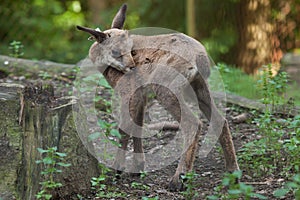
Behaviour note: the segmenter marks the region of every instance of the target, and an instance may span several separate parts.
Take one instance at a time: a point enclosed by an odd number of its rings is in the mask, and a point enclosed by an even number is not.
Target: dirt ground
[[[185,199],[183,195],[179,192],[169,192],[167,188],[169,179],[171,178],[177,167],[177,162],[175,162],[171,165],[158,171],[148,173],[146,177],[142,180],[138,177],[127,174],[122,174],[120,179],[113,180],[113,174],[106,183],[119,192],[125,193],[127,197],[111,198],[107,198],[107,199],[142,199],[142,197],[159,197],[159,199],[170,200]],[[195,173],[199,175],[195,177],[194,189],[198,194],[200,196],[193,198],[199,200],[206,199],[207,196],[212,195],[215,187],[220,185],[225,172],[226,172],[222,153],[219,143],[211,152],[210,152],[206,158],[196,158],[194,169]],[[250,110],[244,109],[230,104],[227,110],[227,118],[229,121],[234,143],[238,154],[239,154],[239,150],[242,146],[244,144],[259,137],[257,125],[250,123],[251,119],[241,123],[234,123],[232,117],[236,116],[242,113],[250,113]],[[269,198],[267,199],[275,199],[271,193],[282,186],[283,180],[279,174],[272,174],[271,176],[267,176],[256,178],[244,171],[241,181],[247,184],[251,184],[254,188],[254,192],[261,194]],[[134,181],[142,184],[148,186],[148,190],[142,189],[135,189],[130,186]],[[153,148],[154,143],[151,143],[144,148]],[[292,196],[284,198],[288,200],[293,198]],[[106,199],[106,198],[95,198],[93,199]],[[155,140],[160,141],[157,137]]]

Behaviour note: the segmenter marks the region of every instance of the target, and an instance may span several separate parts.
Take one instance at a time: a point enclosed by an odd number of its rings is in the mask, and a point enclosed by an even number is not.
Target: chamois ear
[[[125,21],[126,16],[127,4],[123,4],[120,8],[116,15],[115,16],[112,23],[111,28],[113,28],[122,29]]]
[[[78,30],[80,30],[88,33],[92,35],[92,37],[96,39],[96,41],[100,43],[104,41],[107,37],[107,35],[105,33],[98,31],[95,30],[90,28],[78,26],[76,26]]]

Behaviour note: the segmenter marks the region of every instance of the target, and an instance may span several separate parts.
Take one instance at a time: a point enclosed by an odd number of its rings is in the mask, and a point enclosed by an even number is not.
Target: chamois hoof
[[[170,182],[169,181],[169,185],[168,187],[169,191],[174,192],[179,191],[183,191],[184,189],[184,180],[182,180],[181,176],[185,174],[180,174],[180,176],[173,176]]]

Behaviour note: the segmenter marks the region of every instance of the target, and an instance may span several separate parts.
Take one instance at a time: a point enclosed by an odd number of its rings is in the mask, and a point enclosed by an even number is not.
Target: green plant
[[[82,195],[78,194],[76,195],[79,200],[80,200],[84,199]]]
[[[148,174],[147,171],[141,171],[140,174],[140,179],[143,180],[145,179]]]
[[[259,139],[250,142],[244,145],[240,150],[239,159],[242,164],[242,168],[247,170],[247,172],[253,176],[258,176],[272,174],[274,170],[284,170],[286,171],[290,169],[288,165],[292,166],[294,165],[299,166],[299,161],[293,157],[299,155],[300,149],[297,145],[299,142],[299,134],[297,134],[296,125],[297,118],[294,119],[282,120],[278,122],[274,113],[274,108],[285,103],[285,95],[287,88],[288,77],[283,71],[274,77],[271,71],[271,66],[268,65],[258,81],[258,87],[260,87],[262,91],[262,103],[265,104],[265,109],[263,113],[257,114],[253,122],[258,126],[259,130],[258,135]],[[287,159],[290,163],[281,161]],[[291,132],[286,130],[288,126]],[[293,126],[288,124],[294,124]]]
[[[38,75],[38,76],[44,80],[47,80],[52,78],[52,75],[45,71],[40,71]]]
[[[101,130],[100,132],[95,132],[89,135],[88,138],[89,141],[94,141],[99,139],[103,139],[102,142],[109,142],[113,144],[113,145],[120,146],[120,144],[116,140],[121,138],[121,134],[119,132],[117,128],[117,124],[105,121],[106,120],[99,119],[97,122]],[[103,75],[97,73],[88,76],[82,79],[83,83],[81,86],[79,82],[75,82],[74,85],[79,88],[79,92],[82,93],[91,92],[95,92],[95,87],[100,87],[102,91],[106,91],[110,96],[113,90],[106,80]],[[105,110],[101,109],[101,116],[102,118],[104,113],[108,118],[111,114],[111,101],[106,98],[102,97],[101,95],[95,95],[94,99],[93,100],[95,103],[95,107],[98,108],[105,106],[104,107]],[[90,111],[94,113],[95,110]],[[74,69],[77,70],[79,69]],[[97,94],[97,90],[96,93]]]
[[[274,116],[268,112],[261,114],[253,121],[258,125],[259,129],[260,138],[245,144],[239,151],[238,157],[242,168],[248,173],[255,177],[272,174],[276,170],[277,172],[280,171],[280,174],[286,177],[290,177],[291,172],[294,173],[298,173],[300,168],[300,162],[299,158],[300,150],[300,115],[290,118],[278,122]]]
[[[135,181],[131,183],[131,187],[135,189],[148,190],[151,188],[147,185],[142,183],[136,182]]]
[[[40,183],[42,186],[41,190],[39,191],[37,195],[36,194],[37,199],[44,199],[48,200],[52,198],[51,191],[54,189],[62,186],[62,184],[54,180],[54,175],[63,171],[59,169],[58,170],[57,166],[64,167],[68,167],[72,164],[64,163],[63,161],[66,154],[64,153],[57,152],[57,147],[50,147],[52,148],[45,149],[37,148],[38,152],[42,155],[46,155],[41,160],[37,160],[36,163],[39,164],[43,164],[44,169],[41,173],[44,177],[44,181]]]
[[[286,153],[287,154],[285,163],[286,163],[285,171],[286,171],[288,175],[290,171],[293,171],[297,173],[300,172],[300,161],[298,157],[299,157],[300,153],[300,115],[298,115],[293,118],[288,119],[287,121],[287,125],[290,130],[288,133],[288,138],[284,139],[283,142],[283,146]]]
[[[288,88],[288,76],[286,72],[281,72],[274,76],[272,72],[272,65],[270,64],[266,66],[263,66],[264,70],[260,78],[257,83],[258,83],[258,88],[261,88],[263,97],[261,101],[262,101],[262,103],[266,105],[266,109],[266,111],[272,112],[274,109],[276,105],[283,104],[285,103],[285,95]],[[270,107],[267,106],[269,104],[272,106]]]
[[[124,194],[116,191],[117,189],[118,188],[108,186],[106,183],[107,179],[108,179],[107,174],[107,173],[111,171],[111,170],[104,165],[100,164],[99,166],[101,170],[101,175],[100,173],[99,177],[92,177],[91,181],[92,189],[96,191],[96,196],[102,198],[110,198],[123,197],[126,195]]]
[[[185,187],[185,191],[182,191],[181,193],[184,197],[185,199],[190,200],[197,198],[199,195],[197,191],[195,190],[196,186],[196,177],[200,175],[197,174],[193,171],[190,172],[186,173],[186,174],[181,176],[181,180],[183,180]]]
[[[296,174],[291,182],[287,182],[284,186],[285,187],[276,190],[273,194],[275,197],[284,198],[289,192],[293,192],[295,200],[300,199],[300,174]]]
[[[9,50],[10,48],[11,52],[9,55],[13,57],[18,58],[22,57],[24,54],[23,50],[24,46],[22,45],[21,41],[14,41],[16,40],[12,41],[9,45]]]
[[[237,183],[237,180],[241,178],[243,172],[239,171],[234,171],[236,172],[225,174],[221,184],[214,188],[214,194],[207,197],[207,199],[212,200],[218,200],[223,199],[221,200],[234,199],[238,199],[243,198],[241,199],[249,200],[253,198],[262,199],[267,199],[265,196],[258,194],[253,191],[254,190],[252,186],[241,182]]]
[[[115,140],[116,138],[119,139],[121,138],[121,135],[117,129],[117,124],[115,123],[109,123],[101,119],[98,120],[98,125],[99,125],[102,131],[103,132],[95,132],[89,135],[88,138],[89,141],[97,140],[99,138],[103,138],[101,137],[105,136],[106,140],[101,142],[109,142],[114,145],[120,147],[120,143]]]

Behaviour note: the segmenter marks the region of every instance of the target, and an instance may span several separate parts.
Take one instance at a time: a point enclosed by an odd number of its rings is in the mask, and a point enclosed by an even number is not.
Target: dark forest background
[[[278,68],[282,56],[287,52],[299,52],[300,46],[300,33],[299,29],[300,19],[300,0],[294,0],[176,0],[48,0],[2,0],[0,4],[0,54],[9,55],[10,51],[9,46],[12,41],[20,41],[24,47],[24,53],[23,57],[33,59],[40,59],[66,63],[75,63],[86,56],[89,46],[82,33],[75,30],[75,25],[83,25],[93,27],[98,27],[102,30],[109,28],[114,14],[121,4],[125,2],[128,4],[128,14],[125,29],[133,29],[139,27],[163,27],[186,33],[202,42],[215,62],[223,62],[241,68],[246,72],[250,74],[256,73],[259,68],[263,65],[271,63],[274,68]]]

